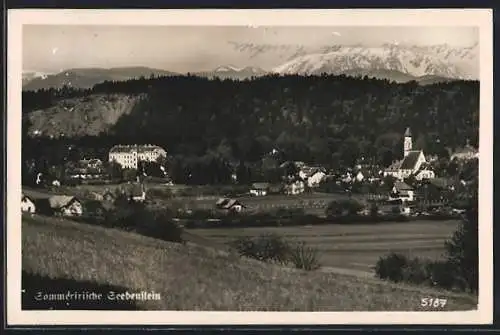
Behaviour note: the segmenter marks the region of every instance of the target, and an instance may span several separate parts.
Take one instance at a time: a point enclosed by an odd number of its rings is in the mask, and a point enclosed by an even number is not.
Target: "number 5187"
[[[441,308],[446,306],[447,303],[447,299],[433,298],[421,298],[421,306],[424,307],[431,307],[436,308],[441,307]]]

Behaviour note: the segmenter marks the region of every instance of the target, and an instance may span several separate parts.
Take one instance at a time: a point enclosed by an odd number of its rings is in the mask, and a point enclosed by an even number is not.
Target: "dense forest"
[[[457,81],[423,86],[415,82],[399,84],[377,79],[324,75],[320,76],[268,76],[242,81],[210,79],[193,76],[143,78],[120,82],[105,82],[85,91],[69,88],[23,92],[23,114],[49,107],[62,99],[100,95],[124,94],[140,97],[130,113],[122,116],[110,130],[97,136],[53,139],[31,138],[24,132],[23,157],[27,159],[44,157],[50,163],[68,159],[68,144],[76,145],[71,154],[76,158],[84,154],[106,159],[109,148],[116,144],[150,143],[164,147],[170,156],[187,161],[204,159],[213,164],[234,165],[242,162],[250,164],[260,161],[263,156],[275,149],[281,154],[280,159],[299,160],[333,167],[352,166],[357,159],[364,157],[371,162],[386,166],[402,156],[402,135],[406,127],[411,126],[414,138],[414,147],[425,150],[426,154],[444,156],[467,143],[477,147],[479,124],[479,83],[475,81]],[[26,130],[28,118],[23,118]]]

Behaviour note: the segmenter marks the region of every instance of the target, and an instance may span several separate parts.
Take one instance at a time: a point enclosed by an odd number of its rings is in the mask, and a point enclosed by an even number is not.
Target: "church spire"
[[[407,127],[404,134],[404,135],[403,156],[406,157],[412,149],[412,136],[411,131],[409,127]]]
[[[412,136],[411,132],[410,127],[407,127],[404,134],[405,137],[410,137]]]

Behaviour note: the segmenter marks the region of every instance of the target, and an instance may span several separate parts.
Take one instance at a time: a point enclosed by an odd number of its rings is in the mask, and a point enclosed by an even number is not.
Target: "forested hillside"
[[[170,155],[186,157],[211,157],[225,162],[256,161],[273,149],[280,150],[285,158],[332,165],[351,165],[355,159],[363,156],[385,165],[401,156],[401,136],[406,126],[411,126],[414,137],[414,145],[430,154],[446,155],[446,150],[464,146],[468,140],[476,147],[478,143],[479,105],[479,83],[475,81],[458,81],[421,86],[414,82],[399,84],[383,80],[326,75],[306,76],[267,76],[244,81],[209,79],[193,76],[145,78],[120,82],[105,82],[87,90],[64,89],[23,92],[23,113],[30,114],[36,109],[41,116],[65,99],[93,99],[97,96],[119,95],[138,97],[129,113],[121,113],[117,122],[98,136],[74,138],[47,141],[39,138],[35,140],[25,137],[26,143],[37,143],[42,147],[51,147],[51,143],[75,143],[99,155],[106,156],[110,146],[119,143],[152,143],[164,147]],[[36,119],[25,118],[25,129],[33,129]],[[97,135],[89,132],[85,135]],[[25,152],[29,156],[36,154]]]

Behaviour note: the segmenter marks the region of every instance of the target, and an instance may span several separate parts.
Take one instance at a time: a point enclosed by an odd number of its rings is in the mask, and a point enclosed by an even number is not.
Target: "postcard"
[[[89,325],[96,324],[147,325],[484,324],[492,322],[493,295],[492,212],[493,83],[492,11],[480,9],[220,10],[8,10],[8,20],[7,275],[7,320],[9,325]]]

